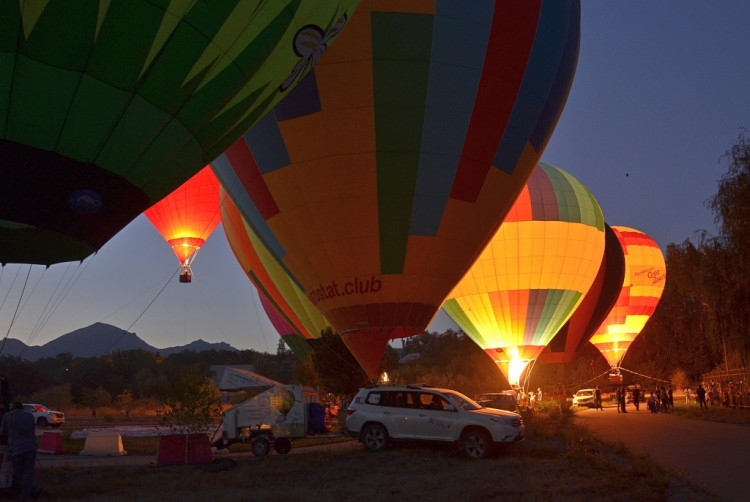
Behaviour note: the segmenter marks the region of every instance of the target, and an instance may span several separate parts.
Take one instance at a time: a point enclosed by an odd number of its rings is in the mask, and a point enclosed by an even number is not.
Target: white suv
[[[512,412],[484,407],[457,391],[420,385],[382,386],[362,388],[348,407],[346,425],[351,436],[357,438],[368,451],[380,451],[386,448],[390,441],[427,441],[460,444],[465,454],[473,458],[483,458],[489,456],[495,445],[523,440],[525,436],[525,429],[521,415]]]
[[[51,410],[44,405],[36,404],[23,404],[24,411],[31,413],[34,417],[36,425],[44,427],[48,425],[51,425],[55,427],[59,427],[65,423],[65,416],[63,412]]]

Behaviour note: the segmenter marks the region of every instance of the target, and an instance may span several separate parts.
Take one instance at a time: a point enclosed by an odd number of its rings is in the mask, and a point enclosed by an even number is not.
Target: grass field
[[[557,501],[594,499],[640,501],[712,501],[712,497],[684,480],[660,468],[645,457],[633,456],[620,446],[601,443],[573,423],[568,413],[538,414],[527,422],[528,440],[505,449],[489,460],[469,460],[460,455],[456,448],[403,446],[390,448],[383,453],[367,453],[353,443],[337,451],[309,452],[298,442],[294,443],[294,455],[238,456],[201,466],[143,466],[76,468],[48,468],[39,472],[38,480],[45,490],[44,500],[161,501],[165,500],[276,501],[402,501],[428,497],[430,502],[446,500],[533,500]],[[156,438],[124,438],[125,448],[132,454],[136,451],[155,453]]]

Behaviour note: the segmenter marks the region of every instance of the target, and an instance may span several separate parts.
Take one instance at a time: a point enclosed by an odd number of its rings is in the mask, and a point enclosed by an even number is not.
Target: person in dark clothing
[[[597,386],[594,392],[594,408],[603,411],[601,393],[599,386]]]
[[[673,389],[671,385],[669,385],[667,391],[667,396],[670,408],[673,408],[674,406]]]
[[[632,392],[632,398],[636,411],[639,411],[640,395],[640,388],[637,386],[635,386]]]
[[[621,390],[618,386],[615,391],[615,400],[617,405],[617,409],[618,413],[621,413]]]
[[[37,448],[36,429],[33,415],[23,409],[23,403],[16,402],[11,405],[11,411],[3,416],[0,426],[0,434],[6,436],[12,464],[14,477],[14,485],[18,486],[18,500],[27,501],[32,497],[37,498],[41,490],[34,482],[34,474]]]
[[[647,402],[647,406],[650,412],[655,414],[656,412],[657,414],[657,409],[656,398],[653,391],[652,391],[649,398]]]
[[[696,392],[696,393],[698,400],[701,409],[707,409],[706,396],[706,391],[702,384],[700,384]]]

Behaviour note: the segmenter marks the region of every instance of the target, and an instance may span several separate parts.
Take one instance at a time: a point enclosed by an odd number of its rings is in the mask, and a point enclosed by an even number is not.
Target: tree
[[[96,418],[96,409],[99,408],[110,405],[112,401],[111,395],[103,386],[98,386],[97,388],[93,389],[89,387],[85,387],[81,389],[80,403],[90,408],[92,413],[92,418]]]
[[[712,241],[708,250],[714,255],[711,264],[714,273],[714,282],[720,299],[715,296],[713,307],[717,316],[716,320],[723,352],[739,351],[741,355],[742,364],[746,366],[750,352],[750,337],[745,333],[750,322],[750,253],[750,180],[750,140],[747,136],[747,131],[743,130],[736,141],[723,156],[729,162],[727,171],[720,180],[717,193],[708,201],[708,205],[714,213],[720,236]]]
[[[335,394],[346,395],[354,395],[358,389],[368,383],[368,379],[366,375],[344,344],[340,336],[329,327],[321,333],[321,338],[309,340],[313,351],[312,356],[313,365],[321,380],[324,389]]]
[[[193,368],[187,368],[171,380],[164,402],[164,407],[159,410],[160,424],[166,426],[174,433],[194,434],[207,432],[221,415],[221,409],[219,401],[219,391],[211,379],[206,373]]]
[[[132,393],[126,389],[120,394],[116,397],[116,401],[117,405],[121,407],[125,414],[125,417],[129,419],[131,410],[133,406],[134,399]]]

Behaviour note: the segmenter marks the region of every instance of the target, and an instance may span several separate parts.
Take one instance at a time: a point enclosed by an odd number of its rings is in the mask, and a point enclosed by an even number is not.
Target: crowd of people
[[[710,406],[719,406],[736,408],[750,405],[750,400],[746,399],[742,391],[742,385],[736,385],[731,381],[723,384],[713,380],[709,382],[699,384],[697,388],[684,387],[683,391],[686,403],[695,403],[702,409],[706,409]],[[639,384],[627,386],[622,385],[616,388],[614,395],[618,413],[628,413],[626,405],[632,403],[635,410],[639,411],[641,403],[645,401],[649,413],[667,412],[674,407],[674,390],[672,385],[660,386],[655,386],[648,391],[648,397]],[[598,386],[595,391],[594,409],[602,409],[602,393]]]
[[[521,409],[538,409],[541,405],[543,398],[543,393],[540,387],[536,391],[530,388],[527,392],[521,387],[515,390],[517,393],[516,397],[518,405]]]
[[[707,408],[709,405],[735,408],[739,407],[750,406],[750,400],[747,395],[743,394],[744,385],[740,382],[737,386],[733,381],[723,382],[712,380],[701,384],[694,392],[691,387],[686,387],[684,391],[686,403],[694,402],[700,405],[701,408]]]

